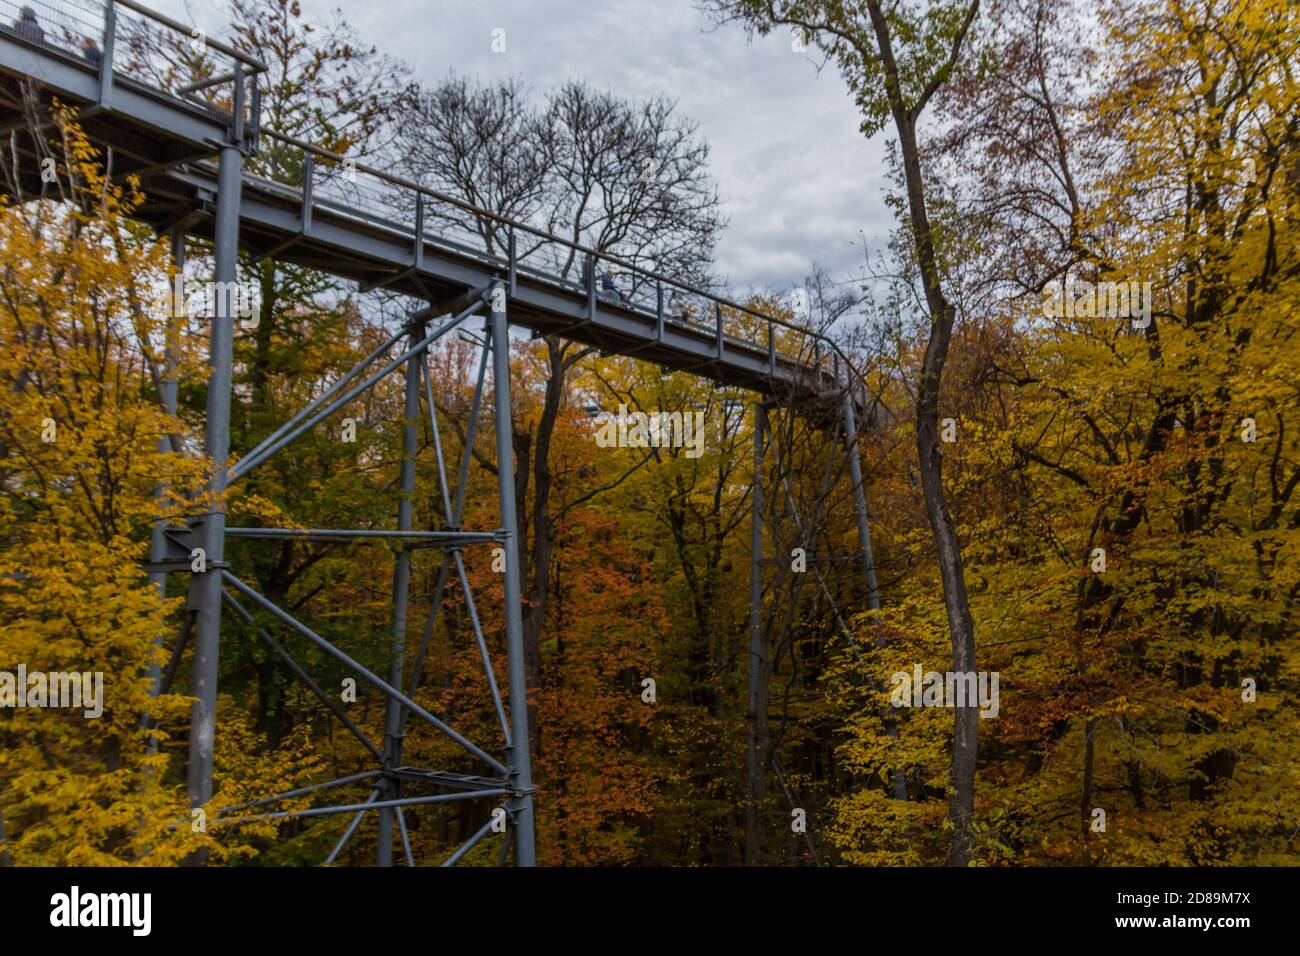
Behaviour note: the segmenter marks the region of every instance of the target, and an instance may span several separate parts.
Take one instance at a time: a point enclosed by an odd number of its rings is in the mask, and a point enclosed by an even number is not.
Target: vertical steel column
[[[183,303],[173,296],[171,312],[165,325],[164,336],[163,363],[159,383],[159,401],[165,413],[174,416],[177,410],[178,384],[175,378],[177,327],[184,317]],[[168,523],[161,513],[153,525],[151,534],[150,561],[156,563],[162,562],[168,553],[163,530]],[[171,232],[171,257],[183,284],[185,249],[185,232],[178,228]],[[147,670],[154,697],[161,692],[161,665],[153,662]],[[168,575],[166,571],[155,571],[150,574],[151,581],[161,598],[165,600]],[[171,436],[166,434],[159,438],[158,450],[164,454],[172,450]],[[156,646],[163,646],[164,630],[161,624],[154,642]],[[157,738],[150,737],[146,747],[151,754],[157,750]],[[164,486],[160,483],[155,492],[155,498],[161,502]]]
[[[523,793],[506,804],[516,830],[516,866],[535,866],[535,826],[531,771],[531,758],[521,600],[521,561],[515,495],[510,388],[508,323],[505,309],[506,289],[504,283],[496,282],[490,295],[496,447],[501,524],[505,532],[505,554],[504,610],[507,644],[512,745],[507,756],[511,771],[511,784]]]
[[[744,862],[746,866],[757,866],[761,838],[760,807],[764,794],[765,709],[767,657],[763,639],[762,620],[762,533],[764,449],[767,429],[767,410],[760,401],[755,406],[753,476],[751,495],[751,539],[750,632],[748,687],[748,734],[746,762],[748,797],[746,808]]]
[[[192,807],[204,806],[211,797],[221,608],[221,575],[224,557],[225,505],[218,499],[209,514],[197,522],[193,539],[205,549],[206,570],[192,575],[189,598],[196,615],[193,666],[193,694],[196,700],[192,708],[187,776],[188,794]],[[210,371],[207,396],[205,450],[214,467],[210,491],[223,497],[227,482],[226,469],[230,448],[230,417],[232,389],[234,307],[236,296],[227,293],[213,296],[217,301],[210,334]],[[242,163],[242,152],[234,145],[221,148],[214,238],[216,283],[233,283],[237,278],[237,256]]]
[[[416,478],[416,457],[418,450],[418,423],[420,419],[420,369],[424,359],[424,352],[410,356],[406,363],[403,435],[403,454],[400,472],[397,531],[411,531],[414,526],[413,500]],[[394,564],[392,598],[392,623],[388,682],[395,688],[404,685],[404,661],[409,591],[411,552],[405,545],[399,545]],[[384,768],[387,772],[400,765],[403,734],[403,707],[390,696],[386,704],[386,724],[384,748]],[[377,866],[392,866],[394,809],[381,807],[378,822]],[[426,335],[423,323],[413,323],[409,331],[408,348],[415,348]],[[398,786],[393,778],[386,777],[382,800],[398,798]]]
[[[172,298],[173,312],[166,321],[163,361],[159,384],[159,401],[165,413],[175,415],[177,408],[177,382],[174,377],[176,357],[175,353],[176,325],[183,317],[183,303],[178,303]],[[166,525],[166,520],[160,516],[154,523],[151,538],[150,561],[159,563],[165,559],[167,551],[163,529]],[[183,278],[185,241],[185,233],[178,229],[171,233],[171,255],[178,272]],[[153,571],[150,576],[161,597],[165,597],[167,575],[166,571]],[[162,454],[172,450],[170,435],[164,435],[159,440],[158,449]],[[156,686],[160,668],[156,664],[149,667]],[[155,498],[161,498],[164,489],[160,483],[155,493]]]
[[[866,505],[854,406],[854,391],[846,388],[843,410],[847,447],[862,561],[868,590],[867,597],[869,610],[880,610],[880,604],[877,580]]]
[[[878,611],[881,606],[867,511],[854,406],[854,390],[850,388],[845,391],[843,412],[844,422],[860,547],[860,553],[867,589],[868,609]],[[895,770],[890,773],[894,799],[907,800],[906,778],[902,770]],[[895,740],[898,736],[897,722],[886,718],[886,734]],[[877,647],[884,647],[884,639],[877,633],[875,643]]]

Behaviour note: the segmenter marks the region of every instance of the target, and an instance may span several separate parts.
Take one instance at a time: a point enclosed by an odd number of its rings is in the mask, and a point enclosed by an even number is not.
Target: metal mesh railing
[[[58,50],[76,57],[92,57],[89,44],[99,51],[104,35],[104,4],[91,0],[0,0],[0,32],[17,37],[29,43]]]
[[[263,149],[246,174],[248,180],[301,204],[309,181],[312,208],[385,231],[414,245],[417,231],[427,245],[471,256],[498,269],[584,297],[600,305],[625,309],[663,325],[709,337],[720,353],[739,348],[788,365],[787,371],[806,374],[815,389],[862,382],[834,341],[809,328],[771,316],[614,255],[598,252],[524,223],[515,222],[436,191],[285,136],[255,129],[258,118],[257,74],[266,69],[258,60],[194,28],[152,11],[131,0],[0,0],[0,32],[77,62],[115,81],[122,78],[227,117],[237,108],[245,124],[258,134]]]
[[[115,80],[125,79],[221,115],[231,115],[238,99],[243,120],[250,125],[256,120],[255,74],[264,68],[254,59],[197,29],[158,14],[129,0],[0,0],[0,33],[82,65],[98,73],[108,68]],[[236,96],[237,79],[245,84],[244,96]]]
[[[431,189],[271,131],[262,131],[262,152],[255,164],[256,183],[301,204],[306,180],[310,176],[313,215],[320,211],[383,231],[414,246],[418,221],[420,234],[427,246],[470,256],[505,273],[512,268],[519,277],[592,299],[588,283],[595,284],[594,299],[599,306],[616,306],[657,322],[661,313],[665,328],[685,329],[722,343],[722,349],[741,348],[807,371],[810,385],[829,387],[848,384],[858,378],[834,342],[814,331],[768,315],[612,255],[600,253],[523,223],[514,222]]]

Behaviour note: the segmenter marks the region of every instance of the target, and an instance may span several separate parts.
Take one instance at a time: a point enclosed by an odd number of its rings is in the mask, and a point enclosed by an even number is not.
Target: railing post
[[[231,132],[231,141],[241,149],[245,146],[243,142],[244,128],[245,82],[244,67],[242,63],[237,63],[234,69],[234,87],[233,116]]]
[[[303,184],[300,232],[305,235],[310,232],[312,216],[314,168],[315,164],[314,154],[307,152],[303,167]]]
[[[775,376],[775,360],[776,356],[775,347],[775,325],[770,319],[767,324],[767,348],[768,354],[769,376]]]
[[[657,280],[656,285],[656,341],[662,342],[664,335],[664,298],[662,281]]]
[[[588,300],[587,304],[588,320],[594,322],[596,311],[596,290],[595,286],[596,266],[596,259],[595,255],[589,255],[585,265],[587,294]]]
[[[257,80],[257,74],[250,74],[252,85],[252,100],[250,113],[252,130],[250,152],[256,155],[260,147],[261,90]]]
[[[516,248],[516,237],[513,224],[508,227],[508,294],[513,297],[516,293],[517,287]]]
[[[111,0],[107,1],[105,11],[105,21],[99,75],[99,87],[98,106],[107,107],[112,85],[112,70],[114,55],[116,27],[116,4]]]
[[[424,248],[423,234],[425,214],[424,194],[417,191],[416,196],[414,251],[413,265],[416,270],[422,269]]]
[[[723,355],[724,344],[723,337],[723,320],[721,303],[714,301],[715,313],[716,345],[717,358],[721,359]]]

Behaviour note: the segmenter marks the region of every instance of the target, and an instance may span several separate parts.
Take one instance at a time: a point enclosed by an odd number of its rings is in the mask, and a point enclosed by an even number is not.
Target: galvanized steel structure
[[[860,379],[838,347],[827,337],[300,141],[260,128],[260,61],[130,0],[0,0],[0,20],[20,23],[22,7],[33,7],[43,32],[0,27],[0,105],[8,130],[47,122],[53,99],[72,106],[79,126],[106,152],[113,176],[137,175],[147,198],[137,214],[173,240],[174,257],[182,264],[187,234],[212,241],[217,284],[236,282],[238,251],[326,271],[370,289],[381,287],[424,300],[402,329],[229,468],[235,310],[229,297],[219,297],[211,328],[204,450],[214,464],[210,490],[220,493],[387,375],[404,370],[404,442],[395,529],[289,529],[228,527],[223,506],[190,517],[185,527],[157,524],[149,567],[160,589],[170,573],[189,574],[188,618],[156,686],[165,691],[190,644],[193,704],[187,775],[191,806],[204,807],[211,798],[222,605],[245,623],[373,756],[377,768],[229,809],[213,823],[350,813],[354,817],[326,862],[335,860],[368,811],[379,813],[378,864],[391,866],[395,831],[412,866],[404,807],[489,797],[502,805],[444,864],[451,865],[508,821],[517,866],[535,863],[534,788],[530,764],[521,601],[521,555],[514,503],[508,325],[561,336],[759,393],[755,426],[750,649],[749,829],[755,832],[768,760],[763,735],[768,636],[762,615],[765,501],[783,492],[802,541],[817,539],[816,515],[802,521],[789,494],[788,475],[775,471],[764,489],[768,407],[789,407],[845,436],[868,605],[879,606],[857,441],[857,421],[872,412]],[[232,537],[401,542],[394,564],[389,673],[374,673],[247,584],[226,562],[225,541]],[[471,447],[490,362],[501,527],[490,534],[461,529],[470,457],[466,452],[452,481],[442,450],[427,357],[433,343],[476,317],[483,319],[482,349],[465,447]],[[443,591],[453,574],[461,586],[503,739],[499,750],[476,745],[414,700]],[[373,742],[249,610],[253,605],[348,668],[386,698],[384,741]],[[498,688],[461,552],[485,545],[505,549],[504,600],[508,685],[504,696]],[[447,737],[484,765],[482,776],[405,766],[403,740],[412,717]],[[415,547],[440,549],[443,557],[430,613],[411,673],[406,671],[411,552]],[[418,421],[427,413],[432,430],[442,511],[440,527],[417,528],[413,507]],[[370,788],[365,799],[294,811],[274,811],[275,802],[351,785]],[[196,42],[217,69],[198,78],[179,67],[178,53]],[[24,150],[19,186],[33,196],[42,191],[37,150]],[[627,289],[619,296],[598,295],[596,275],[616,269]],[[175,412],[176,381],[164,374],[159,399]],[[255,168],[260,148],[278,156],[270,171]],[[844,623],[820,568],[817,587]],[[489,238],[486,249],[473,245],[466,221]],[[578,257],[584,262],[578,282],[565,278]],[[191,568],[201,548],[201,571]]]

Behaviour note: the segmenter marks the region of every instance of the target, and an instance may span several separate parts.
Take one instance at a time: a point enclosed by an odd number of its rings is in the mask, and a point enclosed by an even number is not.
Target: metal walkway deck
[[[0,0],[0,78],[0,121],[9,132],[48,110],[55,99],[74,108],[90,140],[111,150],[114,176],[139,175],[147,200],[138,215],[162,232],[179,227],[189,234],[211,237],[217,190],[216,154],[222,145],[236,142],[247,155],[239,211],[239,242],[247,253],[319,269],[370,288],[383,287],[435,303],[506,278],[511,296],[511,322],[541,334],[558,334],[612,353],[628,354],[727,384],[836,409],[852,376],[848,361],[831,340],[717,296],[321,149],[258,128],[260,63],[236,50],[127,0],[102,4],[89,0]],[[26,150],[23,188],[40,192],[38,157]],[[209,78],[195,78],[192,42],[216,68]],[[19,25],[22,7],[34,9],[43,35],[37,39]],[[595,294],[593,276],[613,274],[621,294]],[[99,45],[99,63],[86,50],[87,40]]]
[[[212,465],[213,504],[180,526],[156,519],[148,567],[164,597],[170,574],[189,575],[185,625],[153,690],[164,694],[191,637],[192,710],[186,770],[190,807],[203,809],[212,797],[222,609],[224,602],[370,751],[377,768],[227,809],[258,808],[295,796],[361,783],[371,790],[365,801],[261,815],[266,820],[331,813],[355,815],[326,862],[335,860],[367,812],[378,813],[377,863],[391,865],[396,831],[413,866],[402,807],[496,797],[508,819],[518,866],[535,863],[535,835],[511,406],[508,323],[641,358],[773,398],[756,402],[751,533],[750,700],[757,709],[765,659],[762,605],[764,467],[768,404],[788,404],[846,442],[866,585],[878,607],[857,438],[868,395],[846,357],[824,336],[350,160],[259,128],[258,60],[127,0],[0,0],[0,118],[19,167],[7,188],[16,202],[59,193],[40,176],[43,162],[55,155],[39,132],[49,132],[56,102],[72,110],[78,124],[104,151],[113,177],[138,176],[146,199],[136,214],[173,239],[173,256],[182,261],[186,234],[212,238],[215,282],[236,282],[238,249],[416,297],[425,302],[389,340],[229,466],[234,322],[230,303],[218,304],[210,326],[204,450]],[[396,530],[227,527],[222,493],[234,482],[401,365],[406,370]],[[407,543],[395,549],[388,679],[362,665],[228,570],[225,541],[298,537],[347,543],[383,538]],[[455,486],[443,461],[428,361],[430,345],[473,313],[485,314],[485,332],[465,444],[472,448],[491,359],[499,529],[469,534],[461,526],[470,455],[464,454]],[[499,757],[473,743],[416,702],[422,661],[454,565],[502,733]],[[259,622],[267,615],[329,655],[387,699],[382,751]],[[510,715],[506,711],[461,555],[464,548],[498,543],[505,550],[502,593]],[[496,776],[409,767],[402,757],[408,716],[443,734]],[[429,546],[445,552],[412,675],[405,672],[412,548]],[[422,402],[433,436],[442,507],[415,517],[416,463]],[[447,860],[453,864],[496,828],[489,820]],[[162,407],[176,413],[175,381],[159,388]],[[613,273],[620,292],[598,296],[596,278]],[[833,453],[828,455],[823,485],[832,478]],[[448,791],[412,796],[406,787]]]

